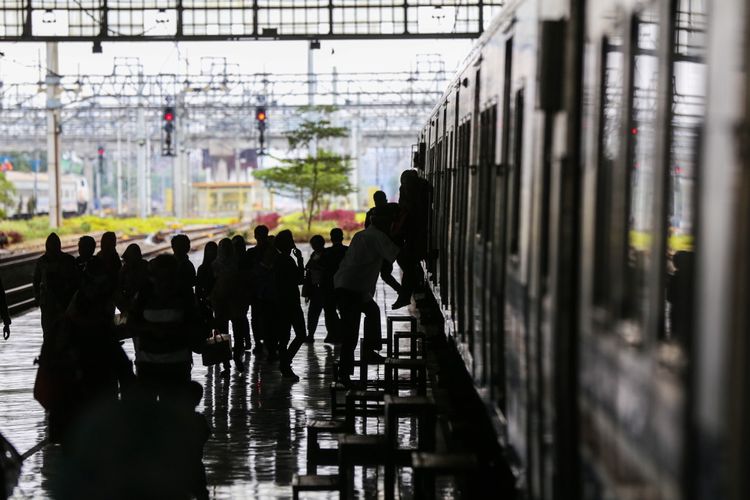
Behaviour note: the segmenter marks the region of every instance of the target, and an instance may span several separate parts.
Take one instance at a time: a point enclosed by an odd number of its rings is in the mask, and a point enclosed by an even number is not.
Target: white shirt
[[[399,247],[384,233],[373,225],[369,225],[367,229],[357,232],[354,236],[334,278],[334,288],[341,288],[361,292],[370,296],[374,296],[378,277],[384,260],[392,263],[399,252]]]

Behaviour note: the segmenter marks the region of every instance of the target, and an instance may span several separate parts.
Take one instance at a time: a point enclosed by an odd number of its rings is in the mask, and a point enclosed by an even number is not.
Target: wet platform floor
[[[330,398],[331,367],[335,357],[334,349],[321,341],[326,334],[322,314],[315,343],[303,345],[293,362],[293,369],[302,379],[296,384],[282,378],[275,363],[246,353],[247,372],[239,373],[233,367],[229,382],[220,378],[218,367],[202,367],[200,356],[195,355],[192,377],[204,385],[205,395],[199,411],[203,412],[212,427],[213,434],[206,446],[204,458],[211,497],[218,499],[269,498],[291,498],[291,482],[293,474],[306,472],[306,422],[312,418],[324,418],[331,415]],[[46,430],[45,413],[32,394],[36,368],[33,363],[41,348],[40,312],[36,309],[14,318],[10,340],[0,342],[0,430],[22,454],[45,438]],[[56,461],[61,459],[59,447],[49,446],[26,459],[14,498],[49,498],[50,482],[56,471]],[[370,469],[363,477],[359,472],[356,480],[361,498],[382,498],[382,472]],[[385,330],[385,318],[396,295],[381,282],[378,286],[377,300],[381,308],[382,326]],[[401,442],[413,443],[414,433],[407,423],[400,426]],[[368,433],[383,432],[382,423],[373,421],[368,426]],[[337,493],[317,493],[308,498],[339,498]],[[409,477],[407,471],[402,477],[402,486],[409,490]],[[336,473],[332,468],[320,467],[318,473]],[[126,348],[132,360],[132,343],[126,342]]]

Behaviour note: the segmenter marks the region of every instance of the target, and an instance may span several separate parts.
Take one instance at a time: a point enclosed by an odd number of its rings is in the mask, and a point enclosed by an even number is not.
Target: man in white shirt
[[[379,274],[384,260],[393,263],[399,251],[398,246],[394,244],[382,228],[385,223],[383,218],[374,216],[368,228],[355,234],[347,252],[334,278],[334,284],[337,303],[341,318],[342,345],[340,363],[341,382],[347,384],[353,371],[354,355],[358,340],[361,314],[365,313],[363,356],[370,361],[376,361],[382,358],[374,351],[380,350],[380,309],[373,299]]]

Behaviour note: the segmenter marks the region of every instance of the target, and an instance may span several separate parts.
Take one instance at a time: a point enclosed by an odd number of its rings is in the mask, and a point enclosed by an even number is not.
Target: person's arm
[[[297,281],[299,285],[304,281],[305,270],[301,251],[296,247],[293,249],[293,253],[296,260],[297,274]]]
[[[390,237],[381,231],[378,231],[377,243],[378,245],[378,251],[381,257],[386,261],[392,264],[395,260],[400,250],[398,246],[392,241]]]

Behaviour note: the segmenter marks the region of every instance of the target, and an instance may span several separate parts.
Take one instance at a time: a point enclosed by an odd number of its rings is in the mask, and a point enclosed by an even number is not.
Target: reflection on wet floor
[[[204,460],[211,497],[218,499],[267,498],[291,498],[291,481],[294,473],[304,473],[306,464],[306,422],[312,418],[325,418],[331,415],[329,390],[334,352],[332,346],[324,344],[325,327],[322,315],[314,344],[304,344],[294,360],[293,369],[300,377],[300,382],[292,383],[282,378],[276,363],[246,353],[247,370],[243,375],[233,369],[229,381],[221,380],[218,367],[203,368],[200,356],[194,355],[193,379],[200,381],[205,387],[204,401],[200,407],[213,429],[213,434],[206,447]],[[10,341],[0,342],[0,430],[22,454],[44,438],[46,431],[44,411],[34,399],[32,393],[36,370],[33,360],[39,354],[42,339],[39,310],[35,309],[15,318]],[[61,458],[59,448],[50,446],[26,459],[14,498],[49,498],[50,482],[58,468],[55,463]],[[362,498],[378,498],[382,493],[382,473],[369,469],[362,484],[361,473],[356,480],[359,491],[366,491]],[[377,296],[384,327],[387,305],[395,301],[395,295],[380,282]],[[407,422],[401,426],[401,442],[414,442],[413,430]],[[368,433],[383,432],[382,423],[373,418],[368,424]],[[308,498],[339,498],[337,493],[321,493]],[[332,468],[320,467],[319,473],[336,473]],[[129,356],[133,358],[132,342],[125,345]],[[408,485],[409,478],[402,476],[402,486]]]

